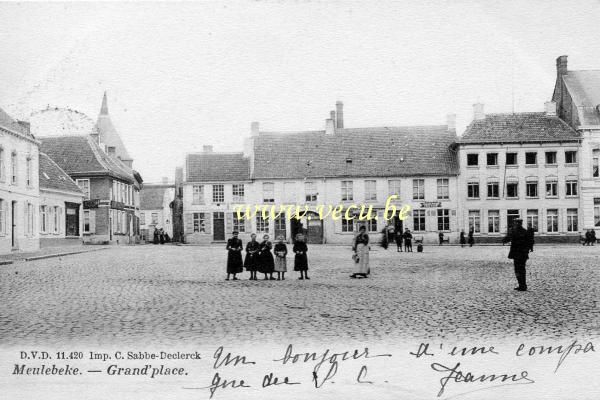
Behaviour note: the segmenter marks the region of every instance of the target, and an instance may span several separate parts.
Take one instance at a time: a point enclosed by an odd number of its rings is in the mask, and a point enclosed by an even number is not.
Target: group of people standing
[[[593,246],[596,242],[597,240],[595,230],[591,229],[590,229],[585,232],[585,234],[583,244],[585,246]]]
[[[264,234],[262,243],[256,240],[256,234],[251,234],[251,239],[247,244],[245,250],[246,252],[245,259],[242,258],[243,243],[238,237],[238,232],[234,231],[231,238],[227,241],[226,248],[228,252],[227,267],[227,276],[226,280],[230,280],[230,276],[233,275],[233,280],[238,280],[236,275],[243,272],[244,268],[251,274],[249,280],[258,280],[257,276],[258,272],[264,274],[264,280],[285,280],[285,274],[287,271],[287,260],[288,250],[283,236],[279,236],[275,245],[269,240],[269,234]],[[307,273],[308,269],[308,263],[307,254],[308,248],[303,234],[297,234],[292,250],[295,254],[294,259],[294,271],[300,272],[299,280],[310,279]],[[274,277],[274,273],[277,273],[277,278]]]
[[[402,247],[404,244],[404,252],[412,252],[412,244],[413,236],[410,230],[407,227],[403,233],[401,229],[395,232],[394,238],[397,246],[397,252],[403,252]]]
[[[475,243],[474,238],[474,228],[470,228],[468,235],[468,243],[469,247],[473,247],[474,243]],[[467,244],[467,240],[465,237],[465,233],[463,229],[460,234],[459,242],[462,248],[463,247]]]
[[[171,240],[170,236],[161,228],[156,228],[155,230],[154,228],[153,239],[153,244],[160,244],[169,243]]]

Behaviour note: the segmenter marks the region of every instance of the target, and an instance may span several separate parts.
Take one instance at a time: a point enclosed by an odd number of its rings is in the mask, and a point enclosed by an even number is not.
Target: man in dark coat
[[[526,264],[529,252],[533,250],[533,235],[531,235],[522,227],[522,219],[518,218],[513,221],[513,229],[509,231],[508,236],[504,238],[503,242],[505,243],[511,241],[510,250],[508,256],[509,259],[513,259],[516,278],[518,283],[518,287],[514,289],[520,291],[527,291],[526,276]]]

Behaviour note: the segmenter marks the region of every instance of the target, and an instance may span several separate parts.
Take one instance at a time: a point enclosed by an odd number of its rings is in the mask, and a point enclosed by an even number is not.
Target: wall
[[[59,224],[57,230],[51,229],[53,224],[50,220],[50,212],[48,211],[48,218],[49,222],[47,232],[42,232],[41,213],[39,211],[40,221],[40,247],[49,247],[58,246],[75,245],[83,243],[82,230],[83,232],[82,217],[82,202],[83,196],[74,194],[69,194],[56,192],[42,189],[40,192],[40,206],[46,206],[48,209],[54,207],[59,207],[60,212],[58,220]],[[74,236],[66,237],[66,209],[65,202],[80,204],[79,211],[79,236]]]

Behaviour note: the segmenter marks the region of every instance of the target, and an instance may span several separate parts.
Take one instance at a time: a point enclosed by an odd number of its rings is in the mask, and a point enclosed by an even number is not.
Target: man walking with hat
[[[503,241],[505,243],[510,241],[511,243],[508,258],[513,259],[516,278],[519,286],[514,289],[520,291],[527,291],[526,276],[526,263],[528,259],[528,253],[533,250],[532,242],[533,238],[522,226],[522,219],[518,218],[513,220],[513,227]]]

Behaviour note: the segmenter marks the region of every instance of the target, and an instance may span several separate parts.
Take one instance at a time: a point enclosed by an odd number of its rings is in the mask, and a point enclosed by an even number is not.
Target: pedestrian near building
[[[465,243],[466,245],[466,241],[465,232],[463,231],[461,231],[460,236],[460,243],[461,247],[464,247]]]
[[[369,237],[366,232],[366,228],[363,224],[362,226],[360,226],[358,235],[355,238],[353,248],[354,253],[353,257],[355,264],[356,272],[349,277],[353,278],[361,277],[366,279],[370,272],[369,263]]]
[[[403,233],[400,228],[395,233],[395,240],[397,247],[397,252],[402,252],[402,249],[404,237]]]
[[[265,234],[263,237],[263,240],[260,245],[259,258],[259,271],[265,275],[264,280],[276,280],[273,276],[274,268],[274,260],[272,252],[272,244],[269,240],[269,235]]]
[[[285,280],[285,272],[287,272],[286,257],[288,252],[286,244],[284,242],[284,238],[281,234],[278,238],[278,242],[274,245],[275,263],[274,269],[277,273],[277,280]]]
[[[251,240],[247,243],[246,248],[246,255],[244,263],[245,269],[251,273],[250,280],[257,280],[257,273],[259,261],[259,256],[260,244],[256,240],[256,234],[252,232],[251,236]]]
[[[408,252],[412,252],[412,238],[413,238],[412,234],[408,228],[406,228],[404,235],[404,241],[405,251]]]
[[[159,244],[159,231],[156,227],[154,230],[153,237],[153,244]]]
[[[469,247],[473,247],[475,241],[474,240],[474,228],[470,228],[468,236],[468,241]]]
[[[243,245],[242,241],[238,237],[238,232],[234,231],[232,234],[232,238],[228,239],[226,247],[228,251],[227,268],[227,276],[226,280],[230,280],[230,275],[233,275],[233,280],[238,280],[235,274],[243,272],[243,266],[242,255]]]
[[[444,236],[443,232],[439,232],[438,236],[439,238],[439,246],[443,246]]]
[[[503,243],[510,242],[510,250],[508,256],[508,258],[513,260],[514,264],[515,274],[518,284],[515,290],[520,291],[527,291],[526,274],[526,263],[529,257],[528,255],[532,248],[532,239],[522,225],[522,219],[518,218],[513,221],[513,229],[509,232],[508,236],[504,238]]]
[[[300,275],[299,280],[310,279],[307,274],[308,268],[307,254],[308,248],[303,234],[299,234],[296,236],[296,240],[293,247],[293,252],[295,253],[294,264],[294,271],[299,271]]]
[[[594,229],[591,229],[590,232],[591,244],[593,247],[597,240],[596,235],[596,233]]]

